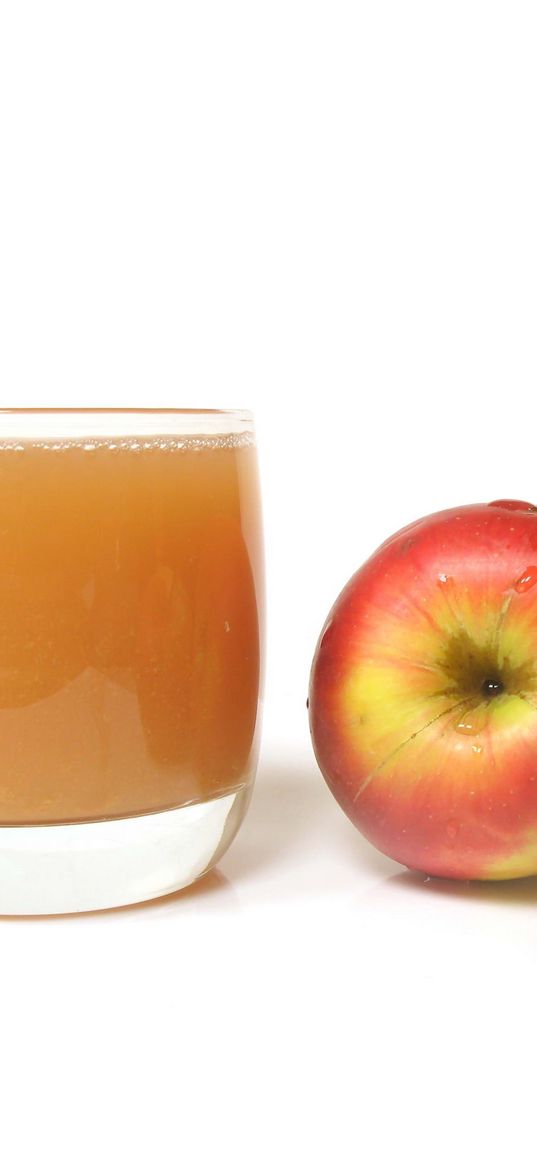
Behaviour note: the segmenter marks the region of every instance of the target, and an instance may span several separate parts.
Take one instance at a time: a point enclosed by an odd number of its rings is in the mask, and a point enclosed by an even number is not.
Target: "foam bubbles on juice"
[[[0,452],[16,452],[23,453],[30,449],[36,449],[55,452],[74,450],[88,452],[104,450],[112,452],[116,451],[137,453],[142,452],[199,452],[223,449],[230,450],[254,447],[255,441],[252,433],[230,433],[232,434],[199,435],[136,437],[101,437],[80,439],[50,440],[20,440],[0,441]]]

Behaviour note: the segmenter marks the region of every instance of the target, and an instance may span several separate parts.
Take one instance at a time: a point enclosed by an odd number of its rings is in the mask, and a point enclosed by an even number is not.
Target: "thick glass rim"
[[[121,436],[210,435],[248,434],[253,432],[253,413],[246,409],[231,410],[175,408],[98,408],[91,407],[27,408],[0,408],[0,440],[8,438],[26,438],[31,439]]]

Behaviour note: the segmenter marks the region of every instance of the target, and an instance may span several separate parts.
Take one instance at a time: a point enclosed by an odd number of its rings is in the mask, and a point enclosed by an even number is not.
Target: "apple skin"
[[[508,499],[441,511],[414,522],[386,540],[349,581],[330,612],[319,638],[312,666],[309,695],[310,728],[316,758],[327,783],[349,818],[379,850],[408,867],[436,876],[463,879],[504,879],[537,874],[537,506]]]

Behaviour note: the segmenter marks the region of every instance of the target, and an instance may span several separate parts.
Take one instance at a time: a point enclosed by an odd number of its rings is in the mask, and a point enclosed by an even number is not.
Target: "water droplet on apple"
[[[437,585],[448,597],[453,595],[454,589],[454,580],[452,576],[444,572],[439,572],[437,576]]]
[[[531,503],[515,499],[499,499],[488,503],[488,507],[496,507],[514,511],[537,512],[537,506]]]
[[[529,566],[515,582],[514,585],[514,590],[518,593],[524,593],[531,589],[537,582],[537,566]]]
[[[333,633],[333,620],[334,619],[330,618],[323,629],[319,645],[319,649],[326,647]]]
[[[462,735],[472,736],[478,734],[482,726],[476,721],[467,716],[455,724],[455,731]]]

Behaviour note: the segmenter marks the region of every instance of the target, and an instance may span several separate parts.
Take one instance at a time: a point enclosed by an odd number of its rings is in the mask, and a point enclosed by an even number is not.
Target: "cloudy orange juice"
[[[249,434],[178,436],[154,433],[141,435],[33,439],[25,437],[0,441],[0,825],[85,822],[150,813],[207,801],[247,786],[255,766],[260,664],[261,560],[256,452]]]

